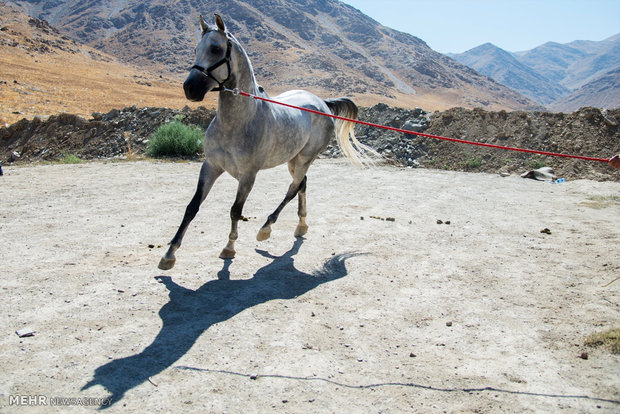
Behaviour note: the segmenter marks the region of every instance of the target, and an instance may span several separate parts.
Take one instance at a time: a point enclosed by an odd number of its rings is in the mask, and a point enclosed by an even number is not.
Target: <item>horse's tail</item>
[[[339,119],[335,119],[335,129],[337,141],[340,148],[344,154],[354,165],[361,166],[374,164],[373,157],[381,158],[380,154],[368,146],[358,141],[354,134],[354,122],[346,121]],[[351,119],[357,119],[358,113],[358,108],[354,102],[348,98],[336,98],[332,99],[326,99],[325,101],[333,115]]]

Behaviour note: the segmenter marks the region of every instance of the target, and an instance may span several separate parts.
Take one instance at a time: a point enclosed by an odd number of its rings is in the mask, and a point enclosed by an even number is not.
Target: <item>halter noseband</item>
[[[227,42],[227,48],[225,57],[221,59],[217,62],[205,69],[205,68],[199,65],[195,65],[190,68],[190,70],[195,69],[199,71],[203,75],[213,80],[218,83],[218,87],[211,90],[214,91],[221,91],[225,89],[224,84],[230,80],[231,76],[231,72],[230,59],[232,47],[231,41],[228,37]],[[211,72],[224,64],[227,64],[228,75],[226,79],[222,81],[220,81],[213,76]]]

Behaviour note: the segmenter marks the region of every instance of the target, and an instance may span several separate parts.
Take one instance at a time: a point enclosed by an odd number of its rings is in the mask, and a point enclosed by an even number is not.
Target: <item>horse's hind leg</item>
[[[263,226],[259,231],[257,235],[257,240],[262,241],[268,239],[271,233],[271,225],[276,222],[281,211],[296,195],[301,194],[299,203],[300,224],[299,224],[295,234],[297,235],[298,229],[302,236],[307,229],[305,222],[305,206],[306,174],[309,164],[302,167],[294,167],[292,163],[289,163],[289,171],[293,177],[293,182],[291,183],[284,199],[272,214],[268,216],[267,220]],[[303,206],[303,220],[302,217],[302,204]],[[305,231],[303,228],[305,225]]]
[[[305,221],[307,213],[306,206],[306,193],[307,177],[304,177],[298,192],[298,212],[299,222],[295,230],[294,237],[300,237],[306,234],[308,227]]]
[[[170,243],[170,247],[160,261],[158,268],[164,270],[170,270],[174,265],[176,260],[175,253],[181,245],[183,237],[190,223],[196,215],[201,204],[205,199],[217,178],[222,174],[223,170],[214,167],[210,165],[205,161],[201,168],[196,192],[187,207],[181,224],[174,237]]]
[[[235,254],[234,244],[238,237],[238,233],[237,229],[238,225],[238,221],[242,219],[242,210],[245,202],[253,186],[256,176],[255,172],[242,177],[239,181],[238,189],[235,201],[231,209],[230,215],[231,219],[231,230],[229,236],[229,240],[227,244],[220,254],[219,258],[226,259],[230,259],[234,258]]]

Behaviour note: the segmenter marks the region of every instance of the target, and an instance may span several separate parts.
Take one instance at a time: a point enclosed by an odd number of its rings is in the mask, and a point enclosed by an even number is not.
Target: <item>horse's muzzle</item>
[[[196,102],[201,101],[205,98],[204,97],[209,90],[209,83],[211,83],[210,79],[205,76],[197,70],[193,69],[188,76],[183,85],[185,95],[188,100]]]

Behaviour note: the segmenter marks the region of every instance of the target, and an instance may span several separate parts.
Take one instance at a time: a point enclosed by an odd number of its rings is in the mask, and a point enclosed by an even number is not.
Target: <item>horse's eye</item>
[[[222,49],[218,46],[211,46],[210,51],[212,54],[216,55],[221,53]]]

